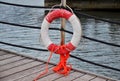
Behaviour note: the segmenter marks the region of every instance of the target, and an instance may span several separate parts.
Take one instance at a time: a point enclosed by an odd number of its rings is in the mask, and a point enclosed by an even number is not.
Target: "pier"
[[[33,81],[34,78],[42,72],[44,71],[46,62],[36,58],[28,56],[21,54],[16,53],[6,50],[4,50],[0,49],[0,81]],[[65,76],[55,73],[51,70],[54,65],[55,67],[55,64],[51,63],[49,63],[49,72],[40,78],[38,81],[116,81],[118,80],[114,80],[110,78],[102,76],[96,74],[81,70],[77,70],[73,68],[72,69],[72,70],[68,76]]]

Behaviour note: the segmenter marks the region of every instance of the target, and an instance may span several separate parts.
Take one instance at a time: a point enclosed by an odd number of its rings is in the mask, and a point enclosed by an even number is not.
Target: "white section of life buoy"
[[[80,41],[82,33],[81,24],[79,20],[76,16],[76,15],[73,14],[68,20],[71,24],[73,28],[73,35],[71,41],[72,44],[76,47],[77,47]]]
[[[50,39],[49,34],[48,36],[48,31],[50,24],[46,19],[44,19],[42,24],[41,27],[41,38],[43,42],[43,44],[45,45],[46,49],[52,42]]]

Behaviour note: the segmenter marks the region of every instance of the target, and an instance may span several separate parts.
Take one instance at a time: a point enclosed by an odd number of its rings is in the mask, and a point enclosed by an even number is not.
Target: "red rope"
[[[70,65],[69,67],[67,64],[67,62],[66,62],[69,57],[69,54],[64,54],[66,55],[61,54],[60,57],[60,63],[59,61],[58,65],[56,65],[53,69],[53,71],[59,73],[59,74],[68,75],[71,70],[72,66]]]
[[[70,42],[69,44],[65,45],[57,46],[59,45],[51,44],[48,48],[51,52],[50,53],[50,57],[49,57],[45,67],[46,68],[44,72],[40,73],[33,81],[37,81],[39,79],[44,75],[47,73],[48,73],[48,63],[49,63],[53,53],[54,51],[55,53],[60,55],[60,61],[53,69],[54,72],[65,75],[65,76],[69,74],[72,68],[72,65],[68,64],[67,65],[67,61],[70,55],[69,53],[72,52],[70,51],[76,48],[72,46]]]
[[[72,45],[71,43],[68,44],[59,46],[54,44],[51,44],[48,48],[49,50],[52,49],[51,51],[55,52],[56,54],[60,54],[60,61],[53,69],[53,71],[59,73],[59,74],[68,75],[71,70],[72,66],[73,65],[68,66],[67,63],[68,57],[69,59],[70,54],[69,54],[71,50],[75,49]]]
[[[51,52],[47,62],[45,68],[46,68],[44,72],[40,73],[33,81],[36,81],[44,75],[48,73],[49,69],[48,70],[48,65],[52,56],[53,52]]]

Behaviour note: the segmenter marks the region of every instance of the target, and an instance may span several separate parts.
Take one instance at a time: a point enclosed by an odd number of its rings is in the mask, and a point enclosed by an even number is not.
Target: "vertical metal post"
[[[65,44],[65,32],[63,31],[61,31],[61,45]],[[61,18],[61,29],[65,29],[65,25],[66,21],[64,18]],[[63,5],[65,8],[66,4],[66,0],[61,0],[62,7]]]

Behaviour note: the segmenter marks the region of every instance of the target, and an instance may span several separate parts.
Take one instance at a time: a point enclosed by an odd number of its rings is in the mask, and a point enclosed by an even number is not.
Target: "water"
[[[93,61],[97,63],[108,65],[112,67],[119,68],[120,70],[120,48],[106,45],[99,43],[95,42],[82,38],[82,39],[77,49],[70,54],[86,59]],[[32,47],[39,48],[45,48],[41,41],[40,36],[40,30],[34,29],[24,28],[13,26],[2,24],[0,24],[0,41],[2,41],[15,44]],[[40,27],[45,14],[44,9],[36,9],[17,7],[4,5],[0,4],[0,21],[4,21],[14,23],[33,26],[38,26]],[[99,39],[104,41],[113,43],[118,44],[120,45],[120,26],[106,22],[101,21],[88,18],[81,17],[80,19],[81,21],[83,33],[83,35],[94,38]],[[80,68],[86,70],[91,71],[95,73],[104,75],[115,79],[119,79],[120,81],[120,72],[115,71],[103,68],[86,63],[75,59],[70,58],[69,61],[73,66],[73,67],[78,69]],[[35,51],[26,49],[18,48],[1,44],[0,43],[0,48],[14,51],[18,53],[30,55],[44,60],[47,60],[49,56],[49,52],[47,52]],[[120,21],[120,17],[118,12],[85,12],[87,13],[95,15],[106,18],[110,20],[115,20]],[[59,44],[60,40],[60,32],[58,31],[49,30],[49,34],[52,40],[55,43]],[[60,28],[60,20],[58,19],[52,23],[51,26],[51,27],[55,27]],[[59,56],[54,54],[51,60],[53,62],[57,63],[59,59],[58,60]],[[66,33],[66,42],[70,41],[72,35]],[[66,27],[67,30],[72,31],[72,28],[69,22],[67,22]]]

